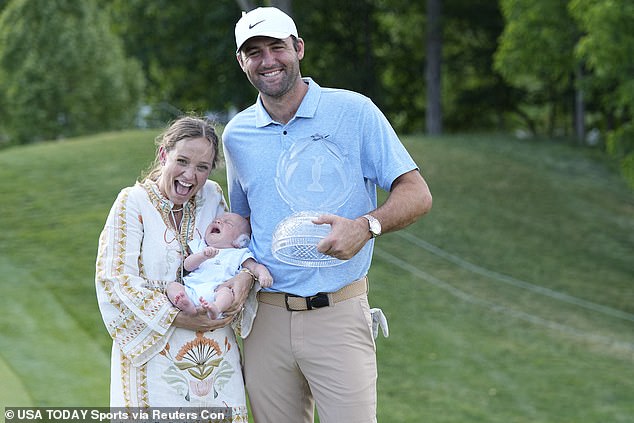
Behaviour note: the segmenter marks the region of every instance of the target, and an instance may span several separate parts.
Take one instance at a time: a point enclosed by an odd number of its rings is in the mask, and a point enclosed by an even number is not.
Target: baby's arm
[[[256,278],[260,284],[261,287],[266,288],[270,287],[273,282],[272,276],[268,270],[265,266],[256,262],[253,258],[248,258],[242,265],[242,267],[250,271]]]
[[[192,254],[184,259],[184,268],[188,271],[192,271],[198,268],[204,261],[217,255],[219,250],[213,247],[208,246],[202,251],[198,253]]]

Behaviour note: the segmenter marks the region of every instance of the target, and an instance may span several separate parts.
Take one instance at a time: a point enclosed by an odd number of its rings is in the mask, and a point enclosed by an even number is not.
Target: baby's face
[[[243,233],[248,233],[248,221],[236,213],[226,213],[213,221],[208,226],[205,233],[205,240],[208,246],[226,247],[230,247],[235,240]]]

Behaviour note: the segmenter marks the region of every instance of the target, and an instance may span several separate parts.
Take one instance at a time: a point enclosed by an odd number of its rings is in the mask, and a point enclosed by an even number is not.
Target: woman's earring
[[[159,154],[158,153],[159,162],[161,166],[165,166],[166,162],[166,154],[164,149],[162,148],[164,147],[160,147]]]

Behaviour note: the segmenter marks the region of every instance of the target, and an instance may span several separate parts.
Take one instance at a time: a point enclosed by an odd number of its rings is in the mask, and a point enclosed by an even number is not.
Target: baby
[[[202,307],[212,319],[222,317],[222,313],[233,303],[233,291],[227,287],[218,287],[224,282],[237,274],[241,269],[252,274],[262,287],[270,287],[272,283],[272,276],[266,267],[256,262],[247,246],[250,241],[250,225],[246,219],[235,213],[226,213],[210,223],[206,229],[204,239],[192,240],[189,245],[193,252],[184,261],[184,269],[191,272],[183,278],[183,284],[173,282],[167,285],[167,295],[171,302],[178,308],[188,314],[195,314],[197,306]]]

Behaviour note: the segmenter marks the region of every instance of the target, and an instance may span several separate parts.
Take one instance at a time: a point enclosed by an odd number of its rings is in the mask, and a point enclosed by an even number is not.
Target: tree
[[[589,75],[584,80],[584,88],[592,98],[594,113],[601,117],[593,122],[607,134],[607,151],[617,159],[629,183],[634,187],[634,81],[632,77],[634,70],[634,5],[630,0],[613,0],[608,2],[596,0],[572,0],[569,5],[570,12],[584,32],[579,41],[576,52],[580,60],[587,64]]]
[[[256,8],[256,7],[252,0],[236,0],[237,3],[241,10],[247,12]]]
[[[116,22],[115,30],[123,40],[126,52],[139,60],[148,81],[147,102],[156,107],[170,107],[163,120],[168,120],[183,112],[198,112],[226,110],[232,106],[240,108],[252,103],[256,92],[250,88],[235,58],[234,26],[242,11],[234,0],[217,0],[211,8],[209,1],[189,1],[185,7],[183,3],[170,0],[113,0],[112,12]]]
[[[0,110],[3,116],[3,129],[10,142],[19,143],[63,137],[131,126],[135,116],[143,83],[142,74],[136,62],[125,58],[120,41],[111,33],[108,16],[98,9],[94,0],[78,2],[73,0],[14,0],[7,5],[0,16]]]
[[[442,62],[443,92],[443,126],[455,130],[484,130],[492,128],[506,131],[508,111],[516,109],[521,91],[510,86],[493,68],[493,56],[497,46],[497,42],[504,28],[504,22],[497,3],[489,0],[443,0],[443,53]]]
[[[286,13],[290,16],[293,16],[292,9],[292,0],[268,0],[266,6],[273,6],[278,8]],[[236,2],[242,11],[248,12],[258,7],[257,2],[253,0],[236,0]]]
[[[425,131],[426,85],[424,76],[425,68],[425,50],[422,46],[425,36],[426,21],[425,16],[425,3],[406,0],[393,0],[389,2],[382,2],[376,9],[376,18],[378,25],[375,47],[375,52],[377,63],[377,77],[381,98],[380,104],[383,110],[395,128],[401,132]]]
[[[542,0],[501,0],[500,5],[506,24],[503,31],[494,60],[495,69],[501,73],[507,82],[525,93],[524,107],[516,112],[524,118],[528,128],[533,132],[543,131],[553,136],[558,125],[558,118],[570,110],[573,96],[573,77],[577,64],[573,51],[580,32],[568,12],[566,3],[562,1]],[[549,110],[546,115],[543,110]]]
[[[440,61],[442,68],[438,90],[441,96],[442,130],[503,129],[505,115],[518,101],[518,90],[511,88],[492,68],[492,56],[503,28],[503,21],[496,2],[488,0],[442,0],[442,8]],[[423,2],[414,2],[407,0],[380,1],[376,11],[380,31],[375,38],[376,71],[384,110],[396,128],[401,132],[424,131],[428,127],[425,116],[429,111],[430,87],[424,75],[427,68],[429,49],[424,48],[430,18]]]
[[[442,133],[441,85],[442,34],[441,15],[441,0],[427,0],[427,26],[426,43],[427,49],[425,78],[427,86],[426,130],[429,135],[436,135]]]
[[[318,4],[300,2],[295,5],[296,15],[295,19],[298,27],[299,35],[306,43],[305,56],[302,62],[302,75],[314,77],[322,85],[354,90],[372,98],[380,104],[381,96],[378,86],[375,51],[375,40],[381,35],[376,19],[376,9],[372,0],[360,0],[353,2],[342,2],[338,0],[323,0]]]

